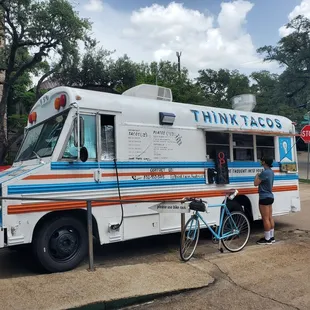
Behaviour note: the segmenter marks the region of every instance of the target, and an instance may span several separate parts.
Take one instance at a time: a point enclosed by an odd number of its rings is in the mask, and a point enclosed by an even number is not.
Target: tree
[[[88,89],[92,89],[101,88],[105,90],[112,89],[115,85],[112,80],[112,68],[115,64],[110,56],[112,55],[114,51],[110,51],[97,47],[97,43],[94,43],[86,47],[85,53],[83,55],[78,52],[71,55],[71,59],[62,66],[61,70],[53,75],[53,79],[57,81],[63,85]]]
[[[241,74],[236,70],[231,72],[226,69],[221,69],[217,71],[210,69],[200,70],[199,75],[197,79],[198,84],[202,90],[204,94],[207,105],[212,106],[227,108],[231,108],[231,101],[232,97],[242,94],[251,92],[249,84],[249,79],[246,75]]]
[[[137,81],[136,74],[136,67],[134,63],[130,59],[127,55],[124,55],[116,60],[115,62],[110,62],[109,71],[111,80],[110,83],[111,88],[115,89],[118,93],[122,93],[128,89],[136,85]]]
[[[281,106],[280,106],[282,113],[288,113],[288,108],[284,106],[290,106],[291,110],[288,114],[290,117],[292,112],[297,119],[300,119],[302,112],[303,114],[306,110],[295,111],[298,106],[302,104],[306,105],[310,100],[310,35],[310,20],[303,16],[299,15],[285,26],[292,31],[290,34],[284,37],[278,42],[276,46],[265,46],[258,49],[258,52],[265,56],[264,61],[276,61],[278,64],[286,69],[279,78],[278,91],[278,98],[281,98]],[[306,109],[310,109],[310,105],[308,105]]]
[[[275,103],[278,97],[277,89],[279,82],[279,77],[277,74],[273,74],[268,71],[264,70],[259,72],[253,72],[249,77],[254,81],[251,87],[251,91],[256,97],[257,104],[254,110],[255,112],[266,113],[276,113],[277,106]]]
[[[52,52],[61,58],[65,58],[69,51],[77,47],[78,40],[84,40],[90,27],[90,23],[87,20],[79,18],[78,14],[74,11],[68,0],[49,0],[45,1],[25,0],[0,0],[0,10],[4,15],[2,26],[4,30],[7,44],[0,57],[2,61],[0,68],[5,69],[5,77],[3,91],[3,95],[0,102],[0,165],[4,160],[8,144],[4,122],[4,118],[7,110],[8,99],[11,89],[17,81],[19,77],[33,68],[49,56]],[[16,60],[18,53],[23,49],[27,49],[29,53],[30,57],[17,65]]]
[[[185,67],[181,68],[179,73],[178,64],[173,62],[167,61],[160,61],[159,63],[155,62],[150,63],[150,64],[142,62],[143,63],[136,64],[136,83],[139,84],[145,83],[146,84],[152,84],[162,86],[172,89],[173,101],[185,103],[196,104],[203,104],[204,102],[203,92],[200,89],[198,84],[193,82],[189,77],[188,71]]]

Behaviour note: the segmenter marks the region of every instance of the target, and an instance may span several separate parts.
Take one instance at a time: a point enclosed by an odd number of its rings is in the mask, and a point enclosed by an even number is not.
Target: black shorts
[[[263,198],[265,199],[260,199],[259,202],[260,205],[272,205],[274,201],[274,198]]]

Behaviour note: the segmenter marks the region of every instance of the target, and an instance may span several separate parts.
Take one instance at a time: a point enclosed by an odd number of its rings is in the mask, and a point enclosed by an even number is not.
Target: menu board
[[[174,130],[170,129],[136,128],[128,128],[128,156],[129,160],[142,160],[146,161],[155,160],[168,160],[172,159],[175,155],[183,149],[183,139],[182,135]]]

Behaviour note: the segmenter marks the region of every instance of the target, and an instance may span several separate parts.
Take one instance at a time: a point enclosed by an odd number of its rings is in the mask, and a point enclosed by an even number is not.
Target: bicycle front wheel
[[[221,236],[228,235],[222,239],[222,243],[227,250],[231,252],[237,252],[243,249],[247,243],[249,239],[250,233],[250,224],[248,219],[245,214],[239,211],[231,212],[231,215],[225,218],[222,227]]]
[[[184,230],[181,236],[180,245],[180,255],[183,261],[187,261],[190,260],[194,253],[196,249],[198,243],[200,231],[200,225],[199,220],[197,216],[192,216],[187,222],[184,228]],[[182,242],[184,239],[184,243]]]

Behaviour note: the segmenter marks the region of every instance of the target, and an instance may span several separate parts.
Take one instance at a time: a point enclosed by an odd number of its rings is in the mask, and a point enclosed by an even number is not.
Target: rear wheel
[[[198,217],[194,215],[187,222],[184,228],[184,230],[181,236],[180,247],[180,255],[183,261],[187,261],[190,260],[194,253],[196,249],[198,243],[200,231],[200,225]],[[181,241],[184,240],[184,243]]]
[[[78,266],[85,257],[87,253],[88,238],[87,237],[86,227],[77,219],[69,217],[61,217],[59,218],[53,218],[42,225],[36,232],[33,243],[33,247],[34,255],[45,270],[49,272],[61,272],[71,270]]]
[[[250,233],[250,224],[248,219],[243,212],[233,211],[230,216],[228,216],[224,219],[221,234],[222,236],[226,234],[234,234],[222,239],[222,243],[227,250],[231,252],[237,252],[243,249],[247,243],[249,239]],[[238,234],[237,231],[235,231],[238,230]]]

